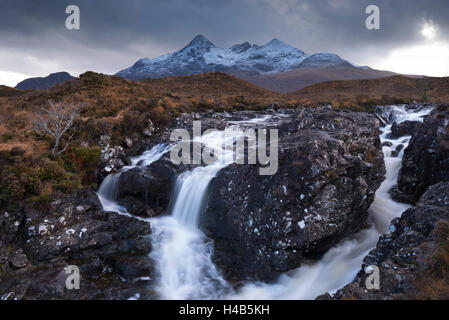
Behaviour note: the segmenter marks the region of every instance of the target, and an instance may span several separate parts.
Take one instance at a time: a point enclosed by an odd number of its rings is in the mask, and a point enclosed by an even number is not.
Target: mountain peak
[[[307,66],[313,68],[320,68],[343,64],[345,62],[335,55],[329,54],[318,54],[312,56],[275,38],[262,46],[245,42],[226,48],[217,47],[203,35],[198,34],[183,49],[152,59],[142,59],[138,61],[131,67],[117,73],[117,75],[130,79],[141,79],[151,77],[165,77],[218,71],[225,72],[243,72],[261,75],[272,73],[279,73],[301,68]]]
[[[195,36],[192,40],[186,47],[199,47],[210,48],[215,47],[215,45],[205,37],[203,35],[199,34],[200,35]]]
[[[264,46],[288,46],[288,45],[276,38],[273,39]]]

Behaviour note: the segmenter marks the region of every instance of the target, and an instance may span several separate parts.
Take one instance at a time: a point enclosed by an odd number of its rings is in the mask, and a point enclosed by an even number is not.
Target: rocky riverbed
[[[268,110],[219,113],[183,114],[169,126],[149,136],[147,140],[127,145],[136,156],[160,144],[168,144],[171,130],[182,128],[192,132],[193,121],[201,120],[202,131],[213,128],[222,130],[237,123],[241,129],[277,129],[279,137],[279,170],[272,176],[259,176],[260,165],[230,164],[220,169],[208,187],[204,205],[199,216],[199,230],[213,242],[212,261],[231,285],[250,280],[275,281],[279,275],[300,266],[306,261],[319,259],[328,249],[368,226],[368,210],[386,174],[379,129],[390,121],[387,107],[379,108],[377,114],[333,110],[329,108],[283,110],[272,104]],[[105,137],[100,179],[110,172],[118,172],[114,200],[125,209],[120,212],[105,212],[94,190],[80,190],[70,195],[57,194],[46,211],[38,211],[32,208],[21,208],[13,213],[0,209],[0,299],[98,299],[159,298],[154,289],[159,274],[151,255],[152,218],[170,215],[173,208],[176,180],[182,172],[195,169],[200,165],[173,165],[166,151],[150,165],[124,154],[123,149],[109,145]],[[427,268],[429,259],[435,252],[438,231],[448,215],[448,187],[449,167],[447,149],[449,116],[446,108],[438,107],[422,122],[407,122],[394,125],[390,132],[396,138],[412,134],[410,145],[405,150],[397,187],[392,190],[394,198],[417,205],[392,222],[391,233],[381,237],[377,246],[364,260],[364,266],[374,264],[381,267],[382,290],[367,292],[363,285],[366,275],[362,270],[354,281],[336,294],[335,298],[361,298],[384,299],[397,298],[416,289],[414,282],[419,271]],[[71,291],[65,288],[66,275],[65,268],[69,265],[79,266],[82,279],[81,290]],[[432,248],[424,253],[421,249],[423,244]]]

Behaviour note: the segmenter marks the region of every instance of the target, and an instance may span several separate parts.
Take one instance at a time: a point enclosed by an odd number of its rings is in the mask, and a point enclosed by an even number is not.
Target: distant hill
[[[58,84],[71,80],[76,79],[67,72],[59,72],[57,73],[53,73],[46,77],[42,77],[30,78],[23,81],[17,84],[15,88],[23,90],[36,89],[46,89]]]
[[[216,46],[202,35],[198,35],[190,43],[180,50],[152,59],[144,58],[139,60],[132,66],[117,73],[116,75],[131,80],[140,80],[148,78],[158,78],[206,73],[211,72],[225,72],[269,90],[285,93],[294,91],[318,82],[333,80],[360,79],[392,76],[392,72],[375,70],[368,67],[361,67],[351,63],[332,53],[318,53],[310,55],[277,39],[272,40],[266,44],[261,46],[247,42],[235,45],[229,48],[220,48]]]
[[[449,77],[421,77],[423,78],[400,76],[392,76],[386,78],[338,81],[330,81],[316,84],[291,93],[287,95],[290,99],[306,104],[318,104],[331,103],[335,106],[364,106],[381,104],[400,103],[407,103],[413,101],[426,101],[438,103],[449,103]]]
[[[357,68],[350,64],[342,64],[344,65],[328,66],[321,68],[302,67],[297,69],[281,73],[258,75],[250,74],[242,72],[234,72],[233,74],[238,77],[245,80],[267,89],[282,93],[290,93],[317,83],[335,80],[354,80],[376,78],[382,78],[395,75],[395,73],[387,71],[381,71],[369,68]]]

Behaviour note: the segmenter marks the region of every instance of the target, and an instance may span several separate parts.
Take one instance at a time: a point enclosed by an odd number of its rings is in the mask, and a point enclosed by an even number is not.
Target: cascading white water
[[[123,167],[119,172],[108,175],[103,181],[99,188],[97,194],[104,211],[111,212],[116,212],[123,215],[130,216],[125,208],[121,206],[117,203],[118,197],[118,183],[121,173],[125,172],[138,166],[147,166],[158,160],[172,148],[168,145],[160,144],[155,146],[150,150],[145,152],[140,156],[131,159],[131,165]]]
[[[317,262],[303,266],[281,276],[275,284],[250,283],[245,286],[236,294],[229,297],[235,299],[260,299],[264,300],[279,299],[314,299],[318,296],[327,292],[333,293],[353,280],[360,269],[363,259],[376,244],[380,235],[388,231],[391,220],[401,215],[409,206],[405,204],[395,202],[388,192],[396,184],[400,168],[404,150],[408,145],[410,137],[402,137],[398,139],[387,139],[391,129],[391,124],[382,129],[381,142],[390,142],[392,146],[384,146],[383,150],[386,168],[386,178],[378,190],[369,211],[372,225],[369,229],[362,231],[353,238],[345,241],[330,250]],[[394,122],[400,123],[407,120],[416,121],[423,121],[422,117],[430,113],[431,109],[425,109],[414,112],[407,109],[403,106],[391,106],[390,111]],[[399,144],[405,146],[397,156],[392,158],[391,154]]]
[[[217,299],[221,298],[236,299],[313,299],[326,292],[333,292],[353,280],[360,268],[363,259],[370,250],[374,248],[380,235],[387,231],[391,220],[401,214],[409,206],[393,201],[388,192],[396,182],[404,150],[407,146],[410,137],[403,137],[399,139],[387,139],[388,135],[391,131],[391,124],[383,129],[381,137],[382,142],[389,141],[393,145],[383,147],[387,172],[386,179],[378,190],[370,211],[372,227],[361,232],[351,239],[345,241],[331,249],[318,261],[301,267],[282,275],[275,284],[249,283],[236,292],[227,284],[212,261],[213,245],[198,228],[198,219],[203,207],[209,184],[219,171],[234,161],[232,151],[221,149],[222,153],[216,153],[217,161],[205,167],[199,167],[178,176],[174,192],[174,203],[170,216],[149,219],[152,227],[152,251],[150,255],[155,260],[157,280],[155,290],[161,299]],[[106,177],[98,192],[104,210],[117,212],[121,214],[129,215],[124,208],[117,204],[116,185],[120,173]],[[140,165],[150,165],[170,149],[166,146],[160,145],[132,160],[132,166],[122,169],[125,170]],[[403,107],[393,105],[390,109],[397,123],[407,120],[419,121],[431,110],[410,111]],[[202,137],[202,144],[214,150],[220,150],[223,145],[223,136],[219,131]],[[391,153],[401,143],[404,147],[397,157],[392,157]],[[236,137],[228,135],[228,140]],[[256,123],[260,120],[252,120],[251,123]]]
[[[208,186],[210,182],[220,170],[234,161],[234,152],[223,147],[232,143],[238,133],[229,129],[224,131],[217,131],[204,135],[201,139],[201,143],[210,150],[214,150],[214,154],[217,158],[216,162],[204,167],[198,167],[182,174],[177,179],[174,195],[174,203],[171,216],[152,220],[153,234],[152,232],[153,246],[151,256],[156,263],[158,280],[156,289],[162,299],[210,299],[219,298],[231,289],[212,262],[213,246],[198,228],[198,220],[203,208]],[[193,142],[200,142],[197,138]]]

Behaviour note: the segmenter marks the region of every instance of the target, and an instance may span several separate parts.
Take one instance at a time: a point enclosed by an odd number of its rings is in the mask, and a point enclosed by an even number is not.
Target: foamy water
[[[170,215],[151,219],[141,219],[152,224],[152,251],[150,255],[156,266],[156,279],[155,290],[162,299],[313,299],[326,292],[334,292],[353,280],[360,269],[363,259],[376,244],[380,235],[386,232],[392,219],[399,216],[409,206],[393,201],[387,192],[396,184],[404,150],[407,146],[410,137],[402,137],[398,139],[388,139],[387,135],[391,132],[391,125],[382,129],[381,140],[392,142],[392,147],[383,147],[386,169],[386,178],[378,190],[369,211],[370,215],[371,227],[362,231],[355,236],[330,249],[319,261],[304,265],[281,276],[274,284],[256,283],[248,283],[236,292],[223,278],[219,270],[212,262],[213,244],[198,227],[198,219],[204,208],[207,191],[210,182],[221,169],[232,163],[235,159],[228,149],[218,154],[217,161],[205,167],[199,167],[180,175],[177,179],[173,196],[173,206]],[[104,210],[117,212],[129,216],[125,209],[117,203],[117,183],[120,173],[106,177],[98,192]],[[391,111],[396,122],[402,122],[407,120],[422,121],[422,117],[429,113],[430,109],[413,112],[399,106],[391,106]],[[142,165],[146,166],[157,160],[170,149],[166,146],[160,145],[132,160],[133,166]],[[219,150],[223,145],[219,131],[202,137],[202,143],[212,149]],[[400,144],[405,145],[397,157],[391,157],[391,153]],[[264,119],[251,121],[256,123],[268,120]],[[229,139],[236,138],[228,134]],[[128,171],[130,166],[123,169]]]

